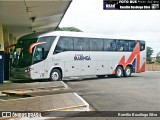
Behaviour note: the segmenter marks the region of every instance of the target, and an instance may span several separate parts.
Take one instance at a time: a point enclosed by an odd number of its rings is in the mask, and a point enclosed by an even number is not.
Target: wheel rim
[[[53,72],[51,76],[52,80],[58,80],[59,78],[59,74],[57,72]]]
[[[127,70],[126,68],[126,75],[129,76],[131,72],[132,71],[128,68]]]
[[[120,69],[117,70],[117,75],[120,76],[122,75],[122,70]]]

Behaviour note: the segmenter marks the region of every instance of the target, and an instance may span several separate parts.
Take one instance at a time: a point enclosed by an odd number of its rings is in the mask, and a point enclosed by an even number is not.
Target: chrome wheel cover
[[[118,76],[122,76],[122,70],[121,69],[117,69],[117,74]]]
[[[52,80],[58,80],[59,78],[59,74],[57,72],[53,72],[51,75]]]

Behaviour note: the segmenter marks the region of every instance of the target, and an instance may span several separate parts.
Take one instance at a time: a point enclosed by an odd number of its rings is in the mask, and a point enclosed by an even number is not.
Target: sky
[[[103,0],[73,0],[70,6],[60,24],[60,27],[75,27],[83,31],[83,32],[92,33],[101,33],[106,35],[110,38],[132,39],[145,40],[147,45],[148,46],[153,48],[154,52],[154,54],[157,54],[160,50],[160,10],[103,10]]]

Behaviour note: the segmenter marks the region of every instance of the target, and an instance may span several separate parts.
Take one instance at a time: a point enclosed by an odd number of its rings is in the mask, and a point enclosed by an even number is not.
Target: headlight
[[[24,71],[26,72],[30,72],[32,69],[33,68],[28,68]]]

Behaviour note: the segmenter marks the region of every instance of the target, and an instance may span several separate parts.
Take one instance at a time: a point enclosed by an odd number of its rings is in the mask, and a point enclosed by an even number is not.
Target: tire
[[[55,69],[53,69],[50,74],[50,80],[53,81],[57,81],[62,80],[62,75],[60,71],[61,70]]]
[[[107,75],[95,75],[99,78],[103,78]]]
[[[119,65],[116,69],[116,74],[115,74],[117,78],[118,78],[122,77],[123,73],[123,68],[120,66]]]
[[[125,77],[130,77],[131,76],[132,70],[130,66],[127,66],[125,70],[124,69],[124,73],[123,73]]]

